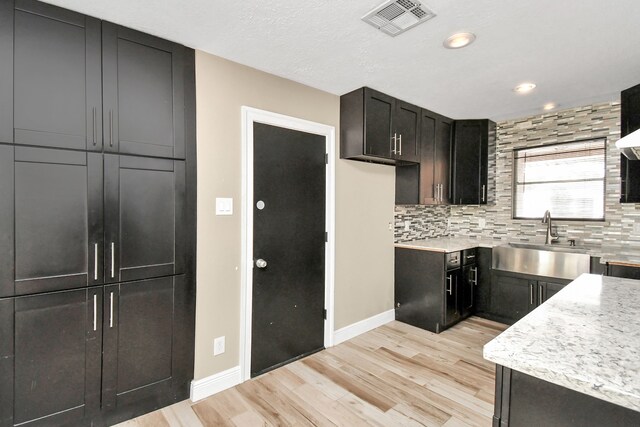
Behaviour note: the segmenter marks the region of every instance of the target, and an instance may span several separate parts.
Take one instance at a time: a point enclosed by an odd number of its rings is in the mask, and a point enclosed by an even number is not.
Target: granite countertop
[[[546,302],[483,347],[485,359],[532,376],[640,412],[640,281],[587,274],[583,274]]]
[[[396,243],[395,247],[448,253],[468,249],[479,247],[492,248],[506,243],[505,241],[484,239],[472,239],[453,237],[442,237],[440,238],[434,238]]]

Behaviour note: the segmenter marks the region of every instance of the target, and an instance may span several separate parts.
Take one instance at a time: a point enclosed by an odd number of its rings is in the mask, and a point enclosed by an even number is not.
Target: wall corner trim
[[[225,390],[234,387],[242,382],[240,365],[199,380],[192,380],[191,385],[190,398],[193,403],[203,399]]]
[[[337,345],[341,343],[378,327],[395,320],[395,310],[391,309],[347,326],[335,331],[333,339],[333,345]]]

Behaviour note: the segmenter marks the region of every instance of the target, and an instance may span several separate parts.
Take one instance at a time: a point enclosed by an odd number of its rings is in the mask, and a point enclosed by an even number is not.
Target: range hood
[[[640,160],[640,129],[627,135],[616,142],[616,146],[625,156],[631,160]]]

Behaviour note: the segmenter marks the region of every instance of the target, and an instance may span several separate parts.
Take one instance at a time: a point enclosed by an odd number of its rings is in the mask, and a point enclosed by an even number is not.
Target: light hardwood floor
[[[482,358],[482,346],[507,327],[481,318],[473,317],[438,335],[395,321],[334,347],[288,365],[193,404],[188,400],[124,423],[120,427],[149,426],[279,426],[284,425],[305,426],[309,425],[328,426],[490,426],[493,410],[494,388],[494,365]]]

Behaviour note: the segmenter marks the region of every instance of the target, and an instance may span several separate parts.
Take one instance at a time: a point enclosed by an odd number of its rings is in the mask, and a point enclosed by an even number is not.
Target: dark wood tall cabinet
[[[87,425],[113,424],[186,398],[193,375],[195,311],[195,52],[177,44],[50,5],[28,0],[0,0],[0,426]]]
[[[623,137],[639,129],[640,129],[640,84],[621,92],[621,137]],[[631,160],[621,154],[621,203],[640,203],[640,160]]]

